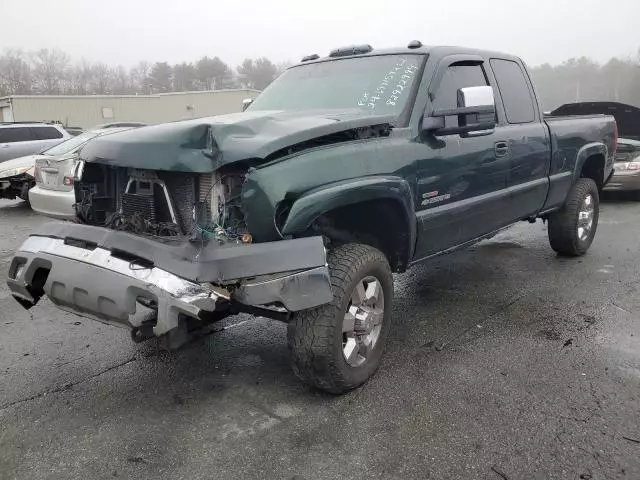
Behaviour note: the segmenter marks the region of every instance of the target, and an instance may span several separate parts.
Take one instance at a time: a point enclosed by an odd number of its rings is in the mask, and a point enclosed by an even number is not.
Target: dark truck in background
[[[406,48],[375,50],[366,45],[336,49],[323,59],[313,54],[281,75],[242,113],[146,127],[98,138],[82,149],[75,180],[77,222],[45,224],[24,242],[11,262],[8,284],[14,296],[27,308],[45,294],[59,308],[130,329],[136,342],[157,336],[166,348],[178,347],[201,327],[241,311],[286,321],[293,368],[300,378],[328,392],[341,393],[362,384],[377,370],[390,329],[394,290],[392,272],[403,272],[415,263],[489,237],[517,221],[546,219],[551,247],[561,255],[578,256],[587,252],[597,230],[600,192],[611,176],[616,146],[615,119],[603,115],[543,118],[526,66],[518,57],[464,48],[427,47],[414,40]]]

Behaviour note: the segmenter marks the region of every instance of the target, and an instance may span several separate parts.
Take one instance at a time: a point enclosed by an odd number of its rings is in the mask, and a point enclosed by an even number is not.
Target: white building
[[[54,122],[73,127],[90,128],[96,125],[115,122],[140,122],[152,124],[242,111],[242,99],[256,97],[260,91],[248,89],[230,89],[228,90],[181,92],[149,95],[91,95],[83,96],[61,95],[17,95],[6,97],[0,97],[0,122],[14,122],[33,121]]]

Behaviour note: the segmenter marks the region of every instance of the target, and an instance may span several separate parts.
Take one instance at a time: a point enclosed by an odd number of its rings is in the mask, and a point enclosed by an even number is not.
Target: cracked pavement
[[[289,368],[284,325],[270,320],[238,317],[225,321],[226,328],[175,352],[156,352],[154,343],[133,344],[128,332],[56,310],[46,299],[27,313],[8,294],[4,280],[14,248],[44,220],[19,202],[0,202],[0,479],[111,479],[115,478],[228,479],[589,479],[640,478],[640,250],[640,204],[615,198],[603,203],[598,234],[588,255],[578,259],[558,259],[549,247],[543,223],[518,225],[470,249],[429,262],[396,277],[394,324],[382,367],[366,386],[339,398],[316,391],[298,382]]]

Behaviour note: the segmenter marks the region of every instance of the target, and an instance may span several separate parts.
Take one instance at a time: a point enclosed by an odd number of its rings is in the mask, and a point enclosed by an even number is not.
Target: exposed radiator
[[[179,172],[158,172],[159,178],[165,182],[174,206],[178,220],[179,226],[185,235],[192,232],[195,226],[193,217],[194,213],[194,206],[197,200],[196,189],[196,183],[197,179],[196,175]]]
[[[229,238],[236,239],[247,231],[240,205],[240,197],[244,176],[244,170],[223,173],[195,174],[191,173],[144,170],[87,163],[81,181],[76,184],[76,192],[81,219],[89,224],[109,226],[113,228],[163,236],[190,235],[196,232],[196,224],[206,231],[213,231],[221,227]]]
[[[122,215],[129,217],[138,214],[143,218],[153,223],[157,221],[153,194],[123,193],[121,197],[122,209]]]
[[[216,173],[207,173],[199,175],[199,196],[198,200],[201,202],[205,202],[209,198],[211,190],[213,186],[216,181]]]
[[[219,184],[219,176],[215,173],[200,174],[199,179],[198,199],[201,211],[198,220],[200,223],[207,224],[213,221],[217,221],[219,214],[220,197],[221,193],[221,187]]]

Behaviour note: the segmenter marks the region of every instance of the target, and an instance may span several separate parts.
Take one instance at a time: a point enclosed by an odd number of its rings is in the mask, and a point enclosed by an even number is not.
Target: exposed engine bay
[[[244,162],[238,162],[234,166],[202,174],[161,170],[154,170],[108,165],[97,162],[85,162],[79,169],[75,189],[77,218],[82,223],[163,239],[178,237],[209,240],[214,239],[220,243],[252,243],[252,238],[248,231],[240,204],[242,187],[249,166]],[[270,155],[268,161],[308,149],[329,144],[387,136],[390,130],[388,123],[349,129],[295,144]]]
[[[33,187],[35,183],[34,177],[26,172],[9,178],[2,178],[0,181],[0,198],[14,199],[19,198],[25,201],[30,200],[28,195],[29,189]]]
[[[75,186],[77,216],[80,222],[90,225],[100,226],[146,236],[170,238],[175,237],[187,237],[195,239],[214,239],[221,243],[231,242],[250,243],[251,238],[247,230],[240,204],[241,191],[247,169],[242,169],[222,173],[218,171],[205,174],[144,170],[87,163],[82,168]]]

